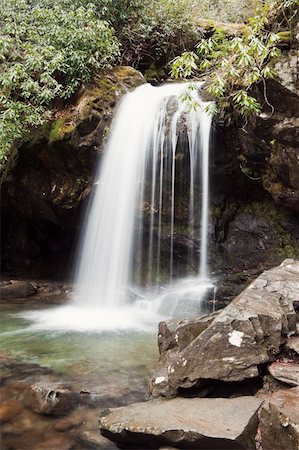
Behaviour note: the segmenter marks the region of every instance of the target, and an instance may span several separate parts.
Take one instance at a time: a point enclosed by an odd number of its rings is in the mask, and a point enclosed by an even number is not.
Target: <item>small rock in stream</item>
[[[78,395],[67,388],[57,384],[45,383],[37,383],[28,387],[24,393],[24,403],[35,412],[48,415],[57,415],[57,416],[66,414],[76,407],[78,402]]]

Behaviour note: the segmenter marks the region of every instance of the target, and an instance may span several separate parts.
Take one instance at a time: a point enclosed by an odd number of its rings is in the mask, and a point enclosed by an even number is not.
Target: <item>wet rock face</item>
[[[294,212],[298,212],[299,184],[298,172],[299,164],[298,154],[299,142],[298,121],[299,97],[277,81],[269,80],[267,84],[267,101],[270,106],[266,104],[264,112],[260,115],[250,119],[246,128],[238,130],[238,143],[242,159],[241,163],[246,174],[261,183],[264,189],[269,192],[276,203]],[[254,93],[262,105],[266,103],[262,87]]]
[[[56,114],[51,123],[33,133],[30,143],[20,149],[18,164],[2,188],[2,258],[3,270],[9,274],[40,277],[68,275],[71,271],[77,237],[92,186],[96,160],[103,147],[103,141],[107,135],[115,107],[122,94],[145,81],[140,73],[129,67],[120,67],[106,72],[78,94],[71,105]],[[235,123],[228,128],[220,122],[214,123],[211,156],[211,216],[209,234],[211,271],[226,274],[259,268],[263,270],[281,262],[286,257],[299,257],[299,224],[298,220],[299,196],[298,121],[299,99],[293,72],[296,50],[292,50],[279,61],[281,66],[279,82],[270,80],[267,86],[267,99],[274,109],[265,107],[264,116],[251,118],[245,127]],[[194,253],[197,262],[200,245],[198,239],[192,239],[188,230],[188,190],[187,185],[189,164],[181,149],[176,164],[177,170],[176,191],[182,196],[175,209],[174,263],[176,275],[183,276],[194,271],[193,265],[190,261],[190,253]],[[162,236],[162,253],[167,261],[170,246],[169,232]],[[227,301],[231,300],[238,292],[227,285]],[[263,89],[257,89],[256,95],[264,105]],[[290,80],[284,80],[283,74],[290,76]]]
[[[2,187],[1,211],[2,237],[1,253],[3,272],[41,277],[52,275],[68,274],[77,230],[80,225],[81,209],[92,187],[95,162],[103,147],[103,141],[107,135],[115,106],[124,93],[145,81],[139,72],[130,67],[120,67],[105,72],[77,94],[72,104],[57,112],[52,121],[33,132],[29,143],[20,148],[18,163]]]
[[[211,380],[238,381],[259,376],[259,369],[261,365],[274,360],[289,333],[295,333],[296,327],[296,314],[294,305],[299,296],[299,263],[292,260],[287,260],[280,266],[265,272],[249,285],[232,303],[215,315],[197,320],[198,335],[194,334],[194,320],[190,324],[190,330],[188,334],[188,323],[180,324],[174,330],[171,322],[170,327],[162,323],[159,328],[159,338],[161,353],[160,365],[151,382],[151,393],[155,396],[161,395],[169,397],[178,394],[178,390],[203,387]],[[174,335],[174,339],[169,337]]]
[[[179,448],[208,449],[241,449],[254,448],[254,438],[257,427],[257,411],[263,400],[252,397],[244,397],[232,399],[219,398],[215,399],[196,398],[190,399],[179,398],[168,400],[155,400],[144,403],[131,404],[127,407],[114,409],[105,412],[106,415],[100,418],[100,427],[102,434],[118,444],[137,445],[141,448],[158,448],[164,445],[174,445]]]

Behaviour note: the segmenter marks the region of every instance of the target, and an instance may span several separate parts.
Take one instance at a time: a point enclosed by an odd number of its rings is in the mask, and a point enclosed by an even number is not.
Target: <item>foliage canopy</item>
[[[127,64],[140,68],[148,67],[151,62],[165,66],[175,57],[171,74],[176,77],[189,77],[202,71],[211,72],[209,90],[221,107],[234,106],[244,115],[252,111],[259,112],[260,106],[249,92],[252,84],[274,75],[267,65],[270,58],[279,54],[276,47],[277,36],[267,28],[267,16],[278,10],[289,11],[299,0],[267,0],[259,15],[250,20],[243,35],[231,37],[216,29],[209,38],[199,42],[193,52],[185,51],[192,49],[202,36],[197,21],[200,17],[227,21],[244,20],[257,4],[265,3],[260,0],[144,0],[86,0],[2,0],[0,15],[0,171],[4,171],[3,178],[13,165],[17,156],[17,148],[32,128],[39,126],[49,117],[61,99],[65,102],[84,83],[88,82],[98,70],[114,64]],[[181,52],[181,57],[175,58]]]
[[[81,83],[89,80],[93,72],[101,68],[107,67],[119,55],[119,45],[110,26],[104,21],[99,19],[92,5],[84,7],[65,9],[60,3],[49,5],[44,1],[34,2],[27,0],[2,0],[0,18],[0,169],[10,165],[6,162],[12,163],[17,151],[11,151],[17,140],[22,138],[30,127],[42,124],[47,116],[47,107],[57,98],[67,99],[77,90]]]
[[[278,46],[281,40],[281,33],[272,31],[270,22],[276,22],[280,15],[289,25],[298,13],[298,0],[272,0],[261,7],[255,17],[249,19],[241,34],[231,36],[216,28],[209,39],[202,39],[196,46],[194,51],[184,53],[180,56],[175,58],[172,65],[172,75],[176,78],[186,78],[202,73],[209,74],[207,90],[215,100],[220,109],[237,111],[243,116],[253,113],[261,113],[262,105],[250,94],[253,85],[260,82],[264,83],[264,92],[266,92],[265,79],[274,78],[275,74],[269,63],[271,59],[279,56],[281,52]],[[217,106],[213,105],[213,113],[217,111]],[[265,102],[268,103],[267,97],[265,93]],[[227,114],[228,119],[231,114]]]

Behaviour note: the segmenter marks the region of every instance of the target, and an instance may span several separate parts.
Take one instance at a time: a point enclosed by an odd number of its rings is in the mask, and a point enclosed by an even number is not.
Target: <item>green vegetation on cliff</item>
[[[15,162],[18,147],[32,129],[39,126],[49,119],[83,84],[88,82],[101,69],[114,65],[126,64],[141,69],[168,67],[169,62],[179,54],[184,52],[181,58],[175,60],[173,71],[175,76],[191,75],[199,70],[211,71],[210,93],[220,99],[219,103],[222,108],[231,103],[245,114],[250,110],[259,111],[259,106],[247,92],[251,84],[272,75],[271,70],[265,65],[270,57],[277,55],[275,44],[277,40],[276,34],[266,30],[266,8],[259,19],[250,20],[245,32],[239,37],[233,37],[225,31],[213,30],[216,25],[212,20],[243,21],[253,12],[254,8],[264,2],[260,0],[211,0],[117,0],[56,0],[2,0],[0,15],[0,169],[2,181]],[[275,8],[285,7],[290,8],[297,0],[275,0]],[[197,46],[196,52],[189,52],[201,38],[205,38]],[[233,34],[241,28],[232,25]],[[202,28],[211,30],[207,37]]]
[[[88,81],[94,72],[110,65],[113,60],[119,53],[119,45],[113,31],[106,22],[100,20],[92,6],[66,9],[58,2],[50,6],[45,1],[33,2],[26,0],[2,0],[0,16],[0,87],[0,168],[9,170],[16,155],[17,142],[22,139],[30,127],[41,125],[47,117],[47,109],[58,99],[68,99],[80,86],[84,82]]]
[[[209,75],[207,91],[214,98],[220,109],[228,111],[237,111],[243,116],[253,113],[261,113],[262,106],[251,93],[252,86],[257,83],[263,83],[264,89],[264,102],[271,108],[267,98],[265,79],[275,77],[275,73],[269,65],[270,60],[279,56],[281,52],[278,46],[291,40],[292,24],[298,16],[298,0],[271,0],[260,7],[253,18],[249,18],[248,22],[239,33],[234,36],[227,33],[222,29],[215,26],[211,36],[203,39],[196,45],[195,50],[190,52],[186,51],[181,56],[174,59],[172,67],[172,75],[176,78],[184,78],[197,75],[202,72]],[[215,113],[216,107],[212,105]],[[228,112],[227,117],[231,117]]]

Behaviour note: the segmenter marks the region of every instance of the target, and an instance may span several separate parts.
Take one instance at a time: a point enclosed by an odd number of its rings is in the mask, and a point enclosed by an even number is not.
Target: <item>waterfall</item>
[[[208,262],[209,152],[211,116],[206,113],[207,104],[200,99],[201,84],[172,83],[157,87],[146,84],[125,95],[121,101],[111,126],[110,136],[97,170],[78,250],[78,264],[75,274],[75,292],[71,303],[54,308],[30,311],[22,316],[34,323],[29,329],[34,331],[49,330],[85,332],[123,331],[154,332],[158,322],[166,318],[192,316],[206,312],[205,301],[207,294],[214,292],[214,286],[209,276]]]
[[[118,308],[131,302],[136,292],[141,292],[144,286],[157,296],[161,288],[172,287],[179,276],[175,253],[176,231],[176,213],[179,207],[176,190],[181,147],[185,149],[184,160],[188,161],[187,179],[181,182],[187,186],[186,219],[187,232],[192,242],[188,257],[193,265],[193,274],[197,282],[209,281],[208,263],[209,149],[211,117],[205,110],[207,104],[200,99],[200,82],[196,86],[186,83],[172,83],[157,87],[146,84],[125,95],[121,101],[111,127],[109,140],[97,172],[81,240],[76,278],[75,304],[83,307]],[[201,244],[195,252],[195,241]]]

